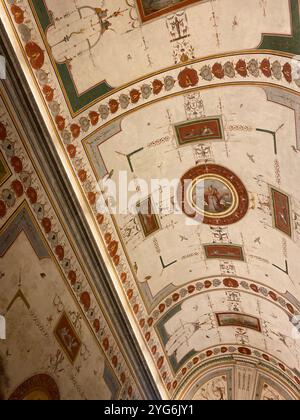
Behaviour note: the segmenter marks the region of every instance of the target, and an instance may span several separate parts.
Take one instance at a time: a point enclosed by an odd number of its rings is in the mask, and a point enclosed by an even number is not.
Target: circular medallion
[[[211,225],[229,225],[237,222],[243,218],[247,212],[249,207],[249,200],[247,190],[241,181],[233,172],[226,168],[215,164],[207,164],[199,166],[193,168],[183,175],[178,193],[178,198],[184,212],[188,217],[192,218],[196,221]]]

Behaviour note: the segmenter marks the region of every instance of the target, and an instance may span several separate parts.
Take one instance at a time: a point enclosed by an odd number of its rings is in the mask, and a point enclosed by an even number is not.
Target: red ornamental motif
[[[241,61],[240,59],[236,65],[236,70],[240,76],[241,75],[242,77],[246,77],[248,74],[247,69],[247,65],[245,61],[241,59]]]
[[[189,286],[188,287],[188,293],[191,294],[195,291],[195,286],[191,285]]]
[[[141,328],[144,328],[145,324],[145,319],[141,319],[139,323]]]
[[[196,358],[193,358],[193,364],[195,365],[199,362],[199,358],[198,357],[194,357]]]
[[[145,334],[145,338],[147,342],[150,340],[151,336],[150,332],[148,332]]]
[[[128,393],[129,397],[131,397],[133,392],[133,390],[131,386],[128,388]]]
[[[67,148],[67,150],[71,159],[75,158],[76,154],[77,151],[75,146],[73,145],[68,145]]]
[[[290,83],[292,82],[292,68],[290,64],[288,63],[286,63],[283,67],[283,74],[287,82]]]
[[[83,306],[84,306],[85,311],[87,311],[89,310],[91,305],[91,301],[90,296],[88,292],[83,292],[80,297],[80,301]]]
[[[209,357],[211,357],[213,354],[214,353],[210,350],[206,352],[206,356]]]
[[[221,347],[221,353],[225,354],[225,352],[226,354],[228,350],[227,347]]]
[[[152,354],[155,355],[157,351],[157,347],[155,346],[153,346],[151,352],[152,350]]]
[[[222,65],[220,64],[222,63],[215,63],[213,67],[212,68],[212,72],[216,78],[221,79],[223,79],[225,75],[225,73]]]
[[[243,354],[244,355],[249,355],[249,357],[252,353],[250,349],[243,347],[239,347],[238,349],[239,353]]]
[[[117,241],[113,241],[109,244],[108,248],[108,252],[109,250],[110,256],[111,258],[115,257],[116,254],[118,250],[118,243]]]
[[[19,157],[15,156],[13,157],[12,157],[11,161],[11,165],[12,165],[16,173],[21,173],[23,169],[23,165],[21,159]]]
[[[79,170],[78,175],[79,178],[81,182],[85,182],[87,178],[87,174],[85,170]]]
[[[11,185],[12,188],[14,192],[17,197],[21,197],[22,196],[24,192],[23,187],[21,182],[17,180],[14,180]]]
[[[63,131],[65,128],[65,120],[62,116],[58,115],[59,116],[56,116],[55,120],[57,127],[59,131]]]
[[[50,86],[46,85],[43,88],[43,92],[47,101],[49,102],[53,101],[54,97],[54,88],[53,90]]]
[[[158,360],[157,365],[158,369],[161,369],[164,363],[164,358],[162,355]]]
[[[251,284],[250,287],[255,293],[258,293],[259,292],[258,288],[255,284]]]
[[[165,304],[161,304],[159,307],[160,314],[161,313],[163,313],[166,307]]]
[[[110,243],[112,239],[112,235],[110,233],[106,233],[104,237],[106,243],[109,244]]]
[[[1,200],[0,201],[0,218],[3,218],[6,214],[6,207],[5,203]]]
[[[223,283],[226,287],[231,288],[238,288],[239,286],[239,282],[236,280],[231,278],[228,278],[224,279]]]
[[[112,98],[109,102],[109,106],[111,113],[115,113],[117,112],[119,108],[119,104],[117,100],[113,99]]]
[[[108,338],[105,338],[103,341],[103,346],[106,352],[107,350],[108,352],[109,346],[109,342]]]
[[[43,218],[42,223],[42,225],[44,229],[46,234],[50,233],[52,226],[51,222],[49,218]]]
[[[137,314],[138,314],[139,310],[139,305],[137,304],[135,304],[133,308],[134,313]]]
[[[128,298],[130,301],[133,297],[133,290],[131,289],[129,289],[127,293]]]
[[[177,302],[179,300],[180,296],[178,293],[174,293],[176,294],[173,294],[172,298],[174,302]]]
[[[153,318],[149,318],[147,322],[150,328],[153,324],[154,320]]]
[[[102,214],[97,214],[96,218],[99,225],[102,225],[104,221],[104,215]]]
[[[0,122],[0,139],[1,141],[5,140],[7,136],[7,132],[6,128],[3,123]]]
[[[179,73],[178,78],[178,80],[180,87],[184,89],[185,88],[193,87],[197,85],[199,81],[199,77],[197,72],[196,70],[189,68],[187,68],[185,69]]]
[[[56,245],[55,252],[59,260],[62,261],[64,258],[64,248],[60,245],[58,245],[57,247]]]
[[[99,120],[99,114],[97,112],[93,111],[89,113],[89,117],[92,125],[94,126],[97,125],[97,124]]]
[[[68,277],[72,285],[74,285],[76,283],[77,277],[76,272],[75,272],[71,270],[68,274]]]
[[[131,102],[135,104],[136,103],[139,101],[141,94],[141,92],[136,89],[132,89],[134,90],[131,90],[130,94]]]
[[[212,286],[212,283],[209,281],[205,281],[204,284],[205,288],[208,289]]]
[[[79,126],[76,124],[72,124],[70,127],[71,132],[73,137],[76,138],[78,138],[80,134],[80,126]]]
[[[264,354],[262,356],[266,361],[270,361],[270,357],[268,355]]]
[[[117,266],[118,266],[120,262],[120,256],[116,255],[113,259],[113,261],[116,267]]]
[[[25,47],[25,50],[28,57],[29,57],[31,66],[36,70],[37,70],[41,69],[44,64],[44,53],[43,51],[36,43],[32,42],[28,42]]]
[[[160,80],[156,79],[155,79],[152,84],[153,88],[153,93],[156,95],[160,93],[163,87],[163,84]]]
[[[295,313],[294,309],[292,305],[288,303],[287,306],[287,308],[291,314],[294,314]]]
[[[112,361],[113,366],[116,368],[118,363],[118,359],[117,356],[113,356]]]
[[[260,68],[264,76],[268,77],[268,78],[272,76],[272,74],[270,62],[268,59],[264,59],[261,64]]]
[[[277,365],[284,371],[286,371],[286,369],[284,365],[280,363]]]
[[[99,319],[95,319],[93,323],[93,327],[94,327],[96,333],[98,333],[100,329],[100,323]]]
[[[90,205],[94,205],[96,201],[96,194],[92,192],[89,192],[88,195],[88,200],[90,204]]]
[[[121,377],[121,382],[124,384],[126,380],[126,376],[124,372],[123,371],[121,375],[120,379]]]
[[[24,21],[24,14],[23,10],[19,7],[15,5],[12,5],[11,10],[12,13],[14,17],[14,19],[17,24],[22,24]]]
[[[277,295],[273,292],[271,291],[270,290],[269,295],[274,301],[277,301],[278,299]]]
[[[121,280],[123,284],[126,283],[127,279],[127,274],[123,272],[121,275]]]
[[[31,203],[31,204],[35,204],[37,201],[37,193],[35,189],[31,187],[28,188],[26,193]]]

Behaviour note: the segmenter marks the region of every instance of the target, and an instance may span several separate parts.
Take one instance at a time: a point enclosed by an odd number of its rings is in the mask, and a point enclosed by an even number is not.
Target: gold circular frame
[[[233,185],[227,179],[222,176],[214,174],[204,174],[196,178],[195,178],[189,187],[187,194],[188,202],[191,207],[195,209],[198,213],[202,214],[211,218],[219,219],[221,217],[226,217],[232,215],[237,209],[239,204],[239,200],[237,192]],[[206,183],[204,182],[209,180],[218,181],[225,186],[230,191],[233,201],[232,205],[226,211],[222,212],[215,213],[206,211],[202,208],[198,207],[194,202],[193,197],[194,190],[196,189],[198,184],[201,182]]]

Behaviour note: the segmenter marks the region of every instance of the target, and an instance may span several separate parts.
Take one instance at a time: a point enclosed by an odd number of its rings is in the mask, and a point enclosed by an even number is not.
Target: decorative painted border
[[[153,310],[148,318],[143,320],[142,325],[155,326],[159,320],[169,312],[172,308],[193,296],[210,292],[223,290],[228,291],[236,290],[253,294],[254,296],[258,296],[268,301],[285,310],[288,316],[300,315],[299,311],[294,304],[279,292],[260,283],[248,279],[213,277],[186,284],[176,291],[169,295]]]
[[[296,373],[278,359],[264,351],[250,346],[245,347],[234,344],[226,343],[220,346],[209,347],[191,358],[185,365],[177,375],[174,381],[169,385],[173,398],[180,389],[182,382],[189,376],[193,374],[193,372],[202,370],[207,364],[212,363],[214,359],[227,357],[232,363],[233,356],[238,356],[252,358],[256,360],[260,360],[262,364],[266,363],[271,365],[273,369],[278,370],[288,381],[292,383],[294,387],[299,388],[300,382],[300,376],[295,374]]]
[[[49,246],[52,251],[58,266],[63,275],[73,291],[73,295],[82,311],[85,319],[98,342],[104,354],[116,375],[122,386],[120,397],[124,398],[140,399],[141,395],[128,370],[128,366],[103,313],[100,302],[88,282],[88,278],[81,267],[57,216],[51,205],[53,204],[46,192],[41,180],[36,176],[36,168],[29,157],[28,149],[22,139],[22,135],[18,130],[5,99],[0,90],[0,104],[7,113],[0,121],[0,132],[4,134],[0,139],[0,146],[14,175],[10,186],[0,190],[0,221],[5,220],[11,213],[13,208],[19,205],[20,201],[25,197],[33,212]]]
[[[177,384],[175,380],[172,387],[174,389],[172,398],[177,399],[179,395],[186,392],[199,376],[199,370],[201,370],[202,375],[206,375],[209,370],[222,367],[229,365],[235,365],[236,361],[243,360],[256,365],[258,361],[261,368],[266,369],[269,375],[275,375],[275,377],[285,381],[294,389],[295,395],[299,394],[300,376],[296,376],[294,371],[284,364],[278,359],[261,350],[250,346],[246,347],[237,347],[239,346],[227,343],[223,346],[217,346],[208,348],[188,362],[179,374],[177,380]]]
[[[19,386],[8,399],[11,401],[16,400],[20,401],[25,399],[28,394],[36,390],[40,389],[48,395],[49,399],[54,401],[60,400],[60,395],[58,387],[56,383],[53,378],[52,378],[47,374],[39,374],[28,379]]]

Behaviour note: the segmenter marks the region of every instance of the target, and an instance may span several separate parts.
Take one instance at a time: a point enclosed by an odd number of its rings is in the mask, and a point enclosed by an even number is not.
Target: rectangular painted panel
[[[175,130],[177,141],[180,146],[192,143],[204,141],[220,140],[224,140],[222,121],[220,117],[209,118],[190,121],[175,125]]]
[[[141,20],[144,22],[150,21],[156,18],[171,12],[173,12],[179,9],[201,1],[202,0],[136,0]]]
[[[280,191],[276,190],[275,188],[271,187],[271,191],[273,210],[273,217],[274,227],[281,231],[290,237],[292,237],[292,229],[290,211],[290,200],[289,196]]]
[[[241,246],[233,245],[218,245],[214,244],[212,245],[204,245],[205,254],[207,259],[219,259],[232,260],[245,261],[243,249]]]
[[[76,333],[69,319],[64,312],[58,323],[54,331],[54,335],[62,347],[72,364],[74,363],[79,353],[81,346],[81,342]]]
[[[137,205],[138,216],[144,233],[145,237],[147,237],[159,230],[160,230],[160,226],[157,215],[154,214],[154,211],[151,200],[151,196],[149,198],[142,202]]]
[[[252,316],[233,312],[235,313],[220,313],[216,314],[216,315],[218,322],[219,327],[233,326],[246,328],[255,330],[259,332],[261,332],[261,328],[259,319],[255,317]]]

